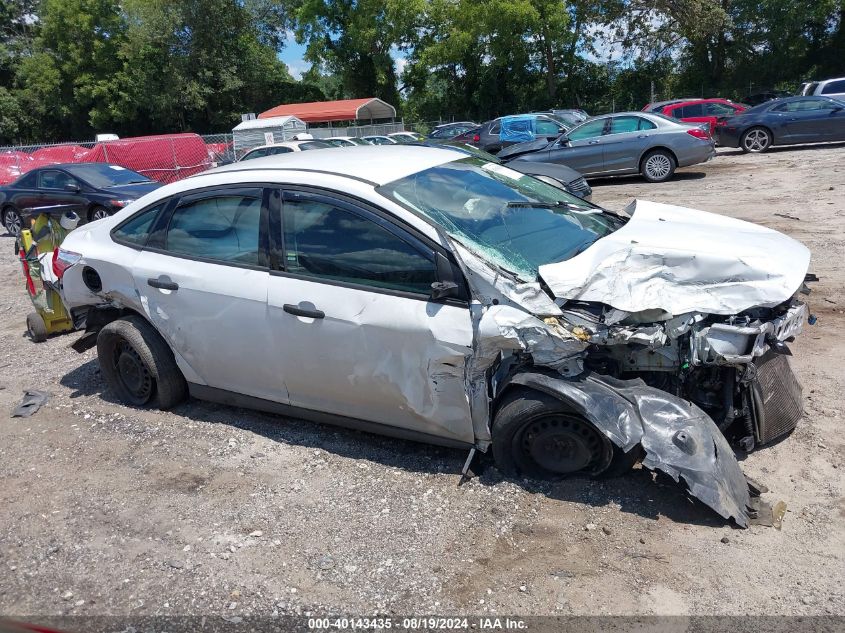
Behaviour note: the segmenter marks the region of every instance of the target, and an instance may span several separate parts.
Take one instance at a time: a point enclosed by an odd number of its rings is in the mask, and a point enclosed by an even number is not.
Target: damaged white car
[[[160,188],[113,216],[75,230],[53,259],[63,296],[77,326],[89,330],[74,346],[81,350],[96,344],[103,377],[120,400],[135,406],[173,407],[188,395],[412,439],[491,452],[502,472],[542,477],[619,473],[637,461],[684,481],[692,495],[743,527],[753,514],[749,489],[728,439],[749,450],[791,431],[802,414],[801,389],[788,364],[786,344],[800,331],[808,313],[799,298],[810,258],[807,248],[778,232],[737,220],[683,208],[638,201],[623,215],[600,209],[553,186],[504,167],[446,149],[400,146],[333,149],[260,159],[215,170]]]

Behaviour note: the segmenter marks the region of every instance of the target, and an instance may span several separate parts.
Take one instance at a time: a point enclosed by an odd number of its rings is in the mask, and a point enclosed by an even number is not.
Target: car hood
[[[556,298],[604,303],[618,309],[634,313],[649,310],[660,310],[672,316],[695,312],[725,315],[736,314],[753,307],[773,307],[789,299],[803,284],[811,254],[802,244],[776,231],[737,219],[672,205],[636,200],[626,210],[632,217],[622,228],[596,242],[573,259],[539,267],[540,276]]]
[[[512,158],[516,156],[546,149],[552,142],[546,136],[535,140],[515,144],[504,148],[498,152],[497,157],[503,159]]]
[[[110,187],[106,190],[118,196],[127,196],[133,198],[138,198],[148,193],[161,187],[163,183],[155,182],[147,182],[143,183],[130,184]]]

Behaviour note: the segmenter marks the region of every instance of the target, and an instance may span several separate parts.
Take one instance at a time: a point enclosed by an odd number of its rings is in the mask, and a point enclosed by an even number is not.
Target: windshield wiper
[[[508,201],[505,205],[509,208],[531,207],[536,208],[547,208],[551,209],[563,206],[570,206],[570,203],[561,201],[551,202],[538,202],[526,201]]]

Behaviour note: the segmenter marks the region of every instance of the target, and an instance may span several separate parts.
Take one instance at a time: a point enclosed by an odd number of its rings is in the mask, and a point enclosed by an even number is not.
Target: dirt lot
[[[193,401],[165,414],[118,406],[103,388],[93,351],[80,356],[67,349],[75,334],[35,345],[23,335],[29,304],[9,236],[0,237],[0,612],[13,616],[76,614],[205,614],[256,615],[312,612],[421,614],[845,614],[845,297],[845,144],[746,155],[724,150],[710,164],[684,170],[668,184],[650,185],[635,178],[595,182],[595,201],[610,207],[622,207],[635,197],[680,204],[757,222],[792,235],[813,249],[812,271],[820,277],[809,302],[819,321],[793,344],[795,365],[805,387],[806,417],[793,435],[744,459],[745,472],[769,486],[768,501],[784,500],[788,507],[781,532],[772,528],[735,529],[704,507],[690,501],[676,485],[653,481],[647,470],[606,482],[575,480],[553,485],[504,481],[492,467],[460,489],[457,475],[466,454]],[[48,406],[29,419],[10,419],[8,413],[26,388],[48,389],[53,395]]]

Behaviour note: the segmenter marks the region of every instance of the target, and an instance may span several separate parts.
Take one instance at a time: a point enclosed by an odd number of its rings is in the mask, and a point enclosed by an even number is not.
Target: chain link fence
[[[0,184],[8,184],[33,169],[45,166],[67,163],[98,162],[113,164],[135,171],[153,180],[165,183],[173,182],[206,170],[221,163],[230,161],[231,134],[211,135],[208,141],[195,133],[177,134],[130,138],[100,142],[72,142],[19,146],[0,147]]]

